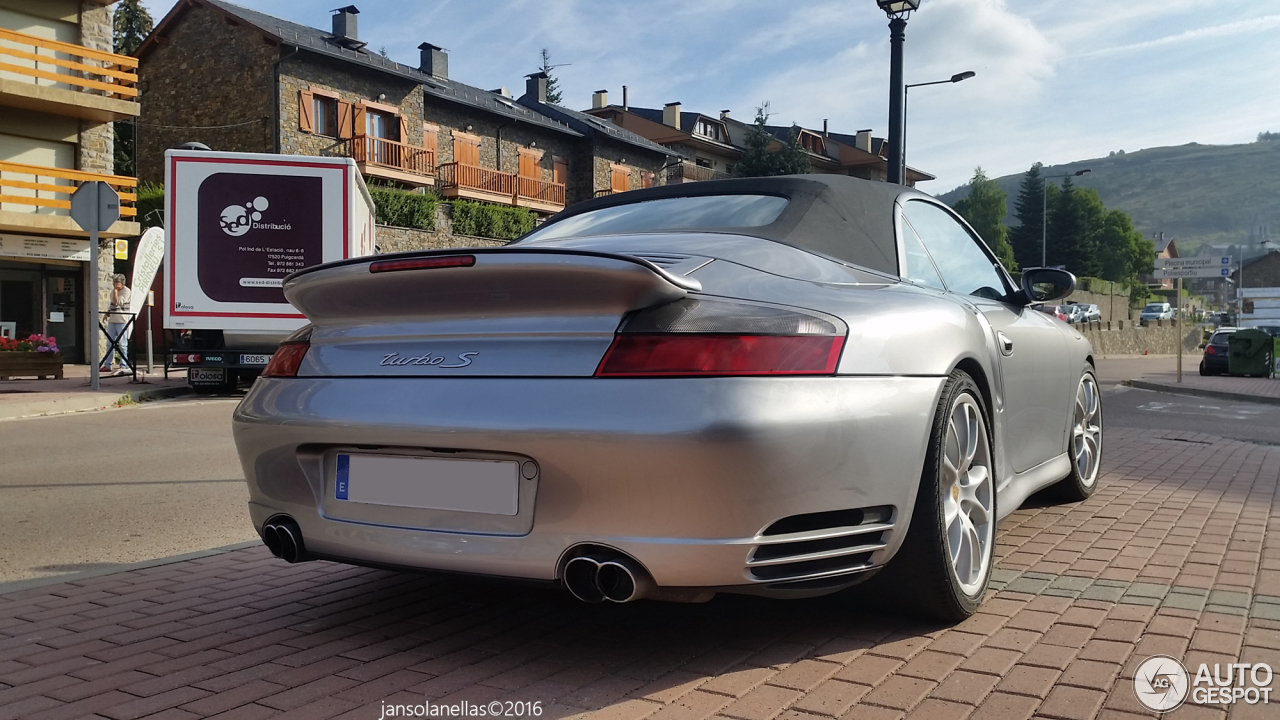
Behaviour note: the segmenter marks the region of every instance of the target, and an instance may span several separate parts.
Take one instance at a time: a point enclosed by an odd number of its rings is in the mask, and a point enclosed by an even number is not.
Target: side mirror
[[[1068,296],[1074,291],[1076,284],[1076,277],[1067,271],[1053,268],[1033,268],[1022,271],[1022,290],[1029,302],[1047,302]]]

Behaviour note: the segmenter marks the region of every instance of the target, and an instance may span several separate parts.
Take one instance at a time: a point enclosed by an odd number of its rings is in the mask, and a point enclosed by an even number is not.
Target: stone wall
[[[164,182],[164,151],[190,141],[201,142],[218,151],[253,152],[274,152],[273,108],[274,80],[272,65],[279,57],[279,48],[266,43],[262,35],[250,27],[229,25],[220,13],[202,6],[187,6],[181,21],[175,24],[164,40],[155,44],[139,62],[139,84],[142,89],[140,125],[138,135],[138,168],[140,181]]]
[[[547,181],[553,180],[553,157],[564,157],[568,162],[567,171],[570,179],[583,171],[573,156],[574,144],[586,142],[569,134],[478,111],[470,111],[459,105],[426,93],[423,112],[425,121],[439,126],[437,141],[437,164],[454,162],[453,131],[480,136],[479,158],[481,166],[515,174],[519,169],[519,148],[531,148],[544,151],[540,163],[541,179]]]
[[[404,252],[417,250],[478,247],[493,247],[505,245],[506,241],[454,234],[443,230],[428,231],[416,229],[377,225],[375,235],[377,248],[382,254]]]
[[[408,137],[400,140],[411,145],[422,146],[422,88],[417,83],[341,61],[306,53],[290,57],[281,63],[279,89],[280,153],[319,156],[345,155],[342,146],[345,141],[301,130],[299,119],[300,91],[315,87],[338,94],[341,100],[354,104],[366,101],[397,107],[405,120]],[[366,134],[365,128],[354,128],[354,134]]]
[[[664,174],[659,172],[664,164],[666,157],[629,144],[619,142],[598,134],[592,144],[593,168],[593,190],[609,189],[611,185],[611,168],[614,164],[625,165],[630,167],[629,190],[642,188],[641,171],[645,170],[654,173],[654,186],[666,183]]]
[[[1107,355],[1176,354],[1178,339],[1182,339],[1184,353],[1198,355],[1202,332],[1199,327],[1187,326],[1185,331],[1170,323],[1162,323],[1158,326],[1137,326],[1129,322],[1098,323],[1076,326],[1079,331],[1092,343],[1095,355]]]

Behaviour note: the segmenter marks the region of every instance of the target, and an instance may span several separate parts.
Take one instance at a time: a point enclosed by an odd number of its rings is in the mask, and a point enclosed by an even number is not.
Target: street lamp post
[[[910,84],[904,85],[903,100],[903,119],[901,165],[899,172],[901,180],[905,184],[905,174],[906,166],[905,147],[907,131],[906,120],[907,102],[909,89],[916,87],[943,84],[950,84],[959,82],[976,76],[975,71],[967,71],[953,75],[950,79],[923,83]]]
[[[888,182],[902,185],[905,87],[903,72],[903,45],[905,38],[906,20],[910,12],[919,9],[920,0],[877,0],[877,5],[890,19],[891,58],[890,81]]]
[[[1047,266],[1047,184],[1049,179],[1058,179],[1070,177],[1077,177],[1092,172],[1087,168],[1071,173],[1062,175],[1050,176],[1042,176],[1042,267]]]

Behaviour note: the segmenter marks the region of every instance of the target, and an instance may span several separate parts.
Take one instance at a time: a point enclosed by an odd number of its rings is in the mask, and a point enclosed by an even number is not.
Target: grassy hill
[[[1201,244],[1232,244],[1245,242],[1256,225],[1272,225],[1272,238],[1280,241],[1280,140],[1236,145],[1217,146],[1192,143],[1183,146],[1154,148],[1044,168],[1046,175],[1061,175],[1089,167],[1091,173],[1072,180],[1079,186],[1094,188],[1108,207],[1122,209],[1132,217],[1136,228],[1148,237],[1159,231],[1175,238],[1181,255],[1189,255]],[[1009,196],[1008,225],[1017,224],[1012,215],[1022,174],[996,178]],[[938,196],[950,205],[968,193],[967,185]]]

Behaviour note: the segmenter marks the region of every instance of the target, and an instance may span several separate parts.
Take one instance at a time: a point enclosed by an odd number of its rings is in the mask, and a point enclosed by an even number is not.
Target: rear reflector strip
[[[376,261],[370,264],[370,272],[375,273],[408,270],[459,267],[472,267],[475,263],[475,257],[470,255],[454,256],[419,258]]]
[[[835,373],[844,340],[843,336],[785,336],[709,334],[618,334],[597,369],[596,377],[710,376],[797,375],[826,375]]]
[[[309,349],[309,343],[305,342],[283,343],[272,356],[262,373],[262,377],[295,377],[302,361]]]

